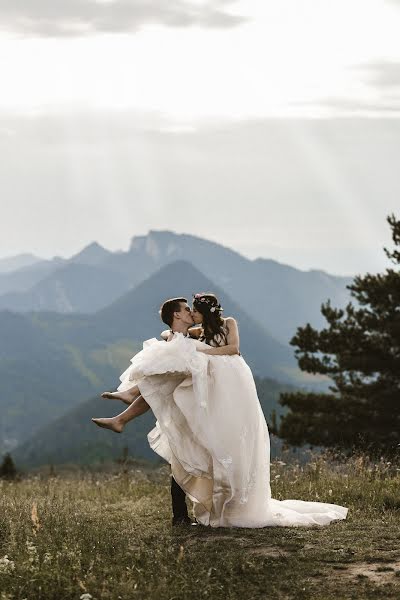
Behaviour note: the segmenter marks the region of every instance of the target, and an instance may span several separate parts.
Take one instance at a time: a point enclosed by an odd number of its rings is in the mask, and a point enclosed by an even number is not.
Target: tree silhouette
[[[17,470],[10,454],[8,452],[4,457],[2,464],[0,466],[0,478],[12,480],[16,478],[17,474]]]
[[[278,433],[287,442],[297,445],[305,443],[334,447],[348,448],[355,447],[392,453],[398,449],[400,440],[400,222],[393,214],[386,219],[390,225],[395,250],[383,250],[395,266],[382,273],[357,276],[348,288],[356,303],[350,302],[344,310],[333,308],[328,300],[320,309],[328,324],[327,328],[320,331],[313,329],[310,324],[299,328],[291,341],[300,368],[308,373],[323,374],[329,377],[333,383],[329,394],[317,393],[283,393],[279,402],[290,409],[279,424]]]

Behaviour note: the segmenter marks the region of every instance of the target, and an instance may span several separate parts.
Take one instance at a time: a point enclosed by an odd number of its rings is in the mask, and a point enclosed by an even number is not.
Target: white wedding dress
[[[207,355],[196,350],[198,346],[208,346],[177,333],[169,343],[153,340],[145,341],[143,350],[132,358],[130,367],[122,374],[119,390],[129,389],[135,382],[157,418],[156,426],[148,435],[150,445],[154,451],[170,463],[173,477],[194,503],[194,514],[199,523],[216,527],[234,527],[297,526],[328,525],[331,521],[346,518],[348,508],[332,504],[294,500],[277,501],[271,498],[270,483],[270,446],[268,429],[259,401],[251,370],[241,356],[223,356]]]

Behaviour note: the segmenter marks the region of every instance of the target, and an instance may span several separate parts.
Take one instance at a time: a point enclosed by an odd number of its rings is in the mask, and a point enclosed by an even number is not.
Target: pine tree
[[[344,310],[333,308],[329,301],[322,305],[321,311],[327,322],[327,327],[320,331],[313,329],[310,324],[299,328],[291,341],[300,368],[309,373],[328,375],[332,382],[329,394],[317,393],[286,393],[281,395],[280,403],[290,409],[280,422],[279,435],[287,442],[296,445],[307,443],[345,449],[358,448],[390,453],[394,452],[400,448],[400,235],[400,222],[392,215],[386,218],[390,226],[395,249],[391,251],[384,249],[387,256],[395,266],[382,273],[357,276],[348,288],[356,303],[350,302]]]
[[[2,464],[0,466],[0,478],[12,480],[16,478],[17,474],[17,470],[10,454],[8,452],[4,457]]]

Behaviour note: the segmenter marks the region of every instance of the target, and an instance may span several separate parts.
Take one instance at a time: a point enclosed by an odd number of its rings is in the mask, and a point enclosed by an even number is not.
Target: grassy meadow
[[[318,458],[304,466],[274,462],[272,468],[273,496],[279,499],[292,498],[332,502],[349,506],[349,519],[323,528],[212,529],[204,527],[171,527],[168,467],[149,469],[137,465],[117,466],[108,471],[28,474],[16,482],[0,481],[0,600],[91,600],[165,599],[171,600],[204,598],[230,600],[273,599],[320,600],[400,598],[400,469],[387,462],[371,463],[361,457],[337,465]]]

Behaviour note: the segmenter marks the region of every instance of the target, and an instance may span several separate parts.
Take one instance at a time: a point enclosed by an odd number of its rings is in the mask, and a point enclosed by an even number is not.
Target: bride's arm
[[[239,333],[237,323],[235,319],[231,317],[226,319],[226,324],[228,328],[227,342],[226,346],[214,347],[211,346],[207,348],[197,348],[197,350],[206,354],[211,355],[235,355],[240,354],[239,348],[240,342]]]

